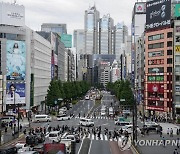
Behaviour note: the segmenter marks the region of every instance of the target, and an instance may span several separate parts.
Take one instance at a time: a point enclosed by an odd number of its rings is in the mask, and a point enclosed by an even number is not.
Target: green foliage
[[[114,83],[108,83],[107,85],[107,89],[111,91],[111,93],[115,94],[116,96],[119,100],[121,99],[125,99],[125,102],[121,102],[121,105],[132,105],[134,100],[133,93],[131,89],[131,85],[129,81],[127,80],[123,81],[125,80],[119,80]]]
[[[75,100],[81,97],[86,94],[86,92],[90,89],[90,85],[85,81],[84,81],[62,82],[59,80],[52,80],[50,84],[47,93],[48,91],[47,98],[47,105],[52,107],[56,105],[55,103],[56,100],[58,104],[57,105],[60,105],[61,101],[58,101],[59,98],[62,98],[66,103],[66,101],[70,102],[72,100],[70,99]]]

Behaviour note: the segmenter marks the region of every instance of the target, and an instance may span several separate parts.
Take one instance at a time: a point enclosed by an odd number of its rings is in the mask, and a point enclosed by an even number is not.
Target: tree
[[[47,105],[50,106],[55,106],[55,101],[59,100],[57,99],[60,98],[60,92],[59,87],[56,80],[52,80],[50,83],[49,87],[47,93],[48,91],[47,98]]]

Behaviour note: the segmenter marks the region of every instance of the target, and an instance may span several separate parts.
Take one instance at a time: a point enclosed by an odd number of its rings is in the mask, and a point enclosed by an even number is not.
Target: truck
[[[66,154],[66,145],[63,143],[45,143],[43,148],[44,150],[44,154],[57,153]]]
[[[113,107],[109,107],[109,116],[113,116],[114,115],[114,111]]]
[[[101,116],[105,116],[106,114],[106,107],[104,106],[102,106],[101,111]]]

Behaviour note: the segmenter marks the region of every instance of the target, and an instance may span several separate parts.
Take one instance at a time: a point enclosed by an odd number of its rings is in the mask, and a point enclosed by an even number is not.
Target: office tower
[[[98,26],[99,18],[100,14],[99,16],[99,11],[97,11],[95,6],[94,6],[92,7],[91,7],[87,10],[85,12],[85,28],[84,26],[85,32],[85,54],[97,54],[98,52]]]
[[[99,24],[99,54],[112,54],[112,46],[113,48],[112,43],[113,40],[112,35],[114,23],[114,20],[111,18],[109,14],[107,15],[105,15],[100,19]]]
[[[67,34],[67,29],[66,24],[62,24],[48,23],[43,23],[41,26],[41,31],[50,32],[54,32],[59,34],[59,35],[63,34]]]

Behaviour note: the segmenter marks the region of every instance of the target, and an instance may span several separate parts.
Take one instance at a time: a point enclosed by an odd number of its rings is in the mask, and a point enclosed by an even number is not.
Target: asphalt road
[[[92,114],[91,117],[94,122],[96,128],[97,127],[101,126],[101,130],[102,130],[100,139],[96,138],[98,137],[93,135],[90,127],[90,132],[91,132],[88,137],[82,136],[81,137],[81,142],[76,144],[76,153],[79,154],[83,153],[84,154],[84,151],[89,152],[86,154],[95,154],[99,153],[104,154],[120,154],[123,152],[120,152],[117,144],[117,140],[115,141],[112,139],[108,139],[108,136],[104,134],[104,130],[106,127],[110,131],[114,131],[115,128],[118,129],[120,128],[114,124],[114,119],[107,116],[101,117],[100,115],[96,117],[92,117]],[[90,100],[83,100],[74,105],[73,108],[68,111],[68,115],[69,114],[71,113],[75,115],[75,117],[69,120],[63,121],[58,121],[54,118],[51,122],[37,123],[31,123],[31,126],[35,128],[38,127],[46,127],[49,125],[48,124],[53,127],[59,126],[66,125],[70,127],[78,127],[79,125],[79,113],[81,114],[81,118],[85,114],[86,117],[88,113],[93,107],[95,102],[96,101]],[[102,102],[105,102],[108,107],[111,103],[113,98],[114,97],[109,94],[104,94],[103,99],[102,97]],[[101,107],[101,103],[95,110],[96,110]]]

